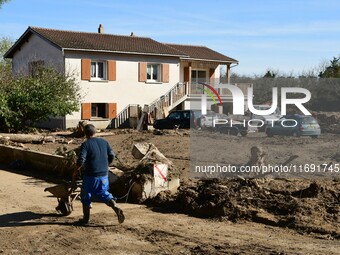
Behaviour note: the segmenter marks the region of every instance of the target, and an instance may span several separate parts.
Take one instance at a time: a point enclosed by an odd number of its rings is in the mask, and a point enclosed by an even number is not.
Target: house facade
[[[81,119],[94,123],[99,128],[117,126],[127,118],[127,111],[131,105],[149,105],[151,109],[163,114],[173,109],[200,109],[200,96],[204,91],[200,81],[211,84],[220,83],[220,66],[225,64],[227,72],[227,78],[229,78],[231,65],[239,63],[235,60],[203,46],[180,45],[160,43],[150,38],[142,37],[105,34],[101,25],[96,33],[89,33],[29,27],[5,55],[6,58],[12,58],[12,68],[14,75],[19,73],[28,75],[38,66],[50,66],[73,75],[80,86],[81,90],[82,100],[79,111],[66,116],[54,117],[44,125],[48,127],[68,128],[75,127]],[[230,101],[231,95],[221,93],[225,100]],[[208,107],[215,102],[208,100]]]

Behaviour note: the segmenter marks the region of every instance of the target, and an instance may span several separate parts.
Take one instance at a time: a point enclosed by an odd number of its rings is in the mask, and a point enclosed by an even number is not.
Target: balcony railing
[[[207,94],[206,89],[207,91],[207,87],[200,83],[191,83],[189,86],[189,95],[198,95]],[[237,83],[235,84],[231,84],[229,85],[233,85],[241,89],[241,90],[246,97],[248,90],[248,88],[253,85],[249,83]],[[219,94],[221,96],[230,96],[232,95],[230,90],[226,88],[216,88],[216,90]],[[214,87],[214,85],[210,85],[213,87]],[[222,85],[224,84],[219,84]]]

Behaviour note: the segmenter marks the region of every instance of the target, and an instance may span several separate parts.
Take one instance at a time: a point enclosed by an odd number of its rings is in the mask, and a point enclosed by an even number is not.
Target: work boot
[[[78,223],[84,225],[89,224],[90,220],[90,206],[86,205],[83,204],[83,217],[81,220],[80,218]]]
[[[106,204],[114,210],[118,218],[118,221],[120,224],[124,222],[125,218],[124,214],[123,213],[122,209],[120,209],[117,205],[117,204],[114,199],[110,199],[112,200],[109,200]]]

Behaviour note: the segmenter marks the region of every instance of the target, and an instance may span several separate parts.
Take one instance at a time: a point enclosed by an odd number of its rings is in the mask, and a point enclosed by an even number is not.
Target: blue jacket
[[[108,165],[112,162],[115,157],[115,155],[107,141],[101,138],[91,137],[82,143],[80,151],[77,162],[77,165],[80,166],[84,165],[84,176],[92,176],[96,177],[108,175]]]

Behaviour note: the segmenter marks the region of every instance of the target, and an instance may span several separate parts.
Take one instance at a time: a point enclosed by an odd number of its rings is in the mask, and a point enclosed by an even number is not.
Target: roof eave
[[[73,51],[77,51],[94,52],[112,53],[123,54],[140,55],[145,55],[158,56],[175,57],[180,58],[185,56],[183,55],[168,54],[154,53],[143,52],[123,51],[119,51],[101,50],[84,49],[72,48],[63,48],[63,50]]]
[[[207,59],[191,58],[187,58],[185,57],[183,58],[184,57],[180,58],[181,60],[190,61],[199,61],[212,62],[216,62],[225,64],[232,63],[239,63],[239,61],[233,59],[231,60],[225,60],[211,59]]]
[[[16,42],[11,46],[9,50],[7,50],[3,57],[6,58],[13,58],[14,52],[18,49],[16,48],[20,48],[23,41],[27,36],[29,37],[30,35],[28,34],[32,31],[31,30],[29,26],[26,30]]]

